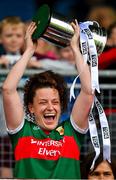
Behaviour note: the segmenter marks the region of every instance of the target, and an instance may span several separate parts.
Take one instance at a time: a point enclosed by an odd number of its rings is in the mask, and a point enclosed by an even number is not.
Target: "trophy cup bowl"
[[[74,30],[71,25],[72,20],[70,20],[63,16],[57,13],[51,11],[53,10],[46,4],[44,4],[40,6],[37,12],[34,16],[32,20],[33,21],[36,23],[37,27],[32,36],[32,39],[35,40],[39,38],[42,38],[47,41],[52,43],[57,46],[61,47],[65,47],[70,45],[70,41],[72,37],[74,34]],[[97,53],[100,54],[103,50],[105,46],[107,38],[107,35],[105,29],[99,26],[100,25],[96,22],[93,22],[93,25],[90,25],[89,27],[92,33],[95,44],[96,45]]]

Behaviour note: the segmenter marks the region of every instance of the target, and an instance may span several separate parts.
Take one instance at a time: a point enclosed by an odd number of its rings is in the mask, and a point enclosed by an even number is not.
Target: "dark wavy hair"
[[[35,74],[29,78],[25,84],[24,89],[24,106],[26,114],[27,116],[28,114],[31,118],[31,114],[28,107],[29,103],[33,103],[33,99],[35,95],[37,89],[50,87],[51,88],[55,88],[57,91],[58,89],[59,97],[60,95],[61,110],[63,112],[67,109],[68,99],[68,94],[67,85],[62,76],[58,74],[51,71],[46,71],[41,73]]]
[[[95,162],[94,169],[92,171],[90,170],[93,160],[95,156],[95,152],[89,153],[88,155],[84,156],[84,157],[81,163],[81,178],[84,179],[88,179],[88,175],[92,173],[96,169],[98,165],[102,163],[103,159],[103,155],[102,150],[98,158]],[[106,160],[110,166],[112,170],[115,180],[116,178],[116,159],[115,157],[111,155],[111,163]]]

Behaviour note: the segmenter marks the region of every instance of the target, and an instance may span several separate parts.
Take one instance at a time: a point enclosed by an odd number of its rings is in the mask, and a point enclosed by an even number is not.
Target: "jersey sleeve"
[[[82,129],[79,127],[77,125],[74,121],[71,115],[70,117],[70,121],[72,126],[75,130],[76,131],[82,134],[86,134],[88,130],[89,129]]]
[[[18,132],[23,128],[25,120],[25,119],[24,117],[21,123],[17,128],[12,130],[11,128],[10,131],[7,127],[6,129],[8,133],[8,134],[12,135],[17,133]]]

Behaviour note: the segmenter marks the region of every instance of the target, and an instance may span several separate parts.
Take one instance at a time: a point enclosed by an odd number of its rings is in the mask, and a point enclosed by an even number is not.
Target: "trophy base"
[[[37,27],[32,36],[33,41],[34,40],[39,38],[43,35],[47,28],[49,24],[51,15],[51,11],[48,5],[46,4],[43,5],[39,8],[37,12],[33,18],[32,21],[36,23]]]

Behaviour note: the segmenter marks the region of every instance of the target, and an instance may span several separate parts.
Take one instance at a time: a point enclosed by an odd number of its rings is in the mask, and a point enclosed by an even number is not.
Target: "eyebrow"
[[[92,172],[88,175],[92,176],[100,174],[100,172],[99,171],[95,171],[93,172]],[[112,172],[110,171],[107,171],[103,172],[103,174],[112,174]]]

